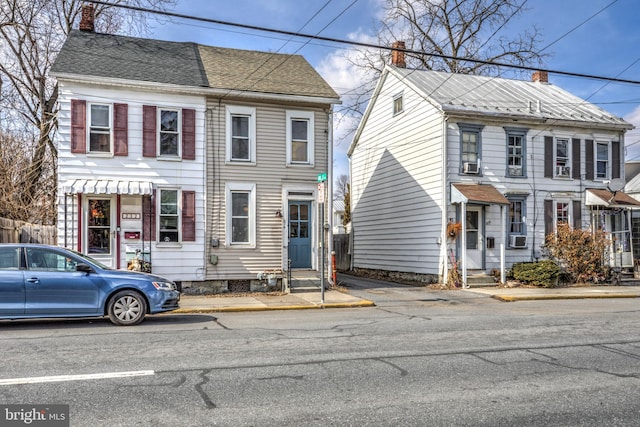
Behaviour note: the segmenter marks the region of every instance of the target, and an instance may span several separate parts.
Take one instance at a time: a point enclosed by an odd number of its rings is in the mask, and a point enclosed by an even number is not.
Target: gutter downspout
[[[442,278],[443,284],[447,284],[448,274],[448,241],[446,231],[448,216],[448,170],[447,166],[448,160],[447,154],[448,150],[447,137],[447,129],[448,117],[443,113],[442,128],[442,180],[441,178],[442,188],[441,192],[442,196],[442,208],[441,231],[440,242],[442,266]]]
[[[328,232],[327,253],[326,255],[328,259],[328,272],[327,277],[329,277],[328,281],[331,285],[336,286],[332,279],[333,275],[331,273],[333,270],[333,233],[333,106],[331,106],[328,113],[328,122],[327,143],[328,147],[327,164],[327,185],[328,191],[326,208],[329,227]],[[323,223],[320,227],[324,227]]]

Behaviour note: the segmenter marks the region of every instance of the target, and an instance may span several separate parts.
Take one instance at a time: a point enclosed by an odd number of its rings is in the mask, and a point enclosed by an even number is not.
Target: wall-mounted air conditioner
[[[527,246],[527,236],[525,235],[511,235],[510,238],[510,247],[513,248],[526,248]]]
[[[568,166],[556,166],[556,176],[563,177],[570,177],[570,167]]]
[[[522,167],[518,167],[510,166],[508,169],[509,176],[522,176],[523,174]]]
[[[479,169],[478,164],[478,163],[465,162],[464,164],[463,162],[463,172],[469,174],[478,174]]]

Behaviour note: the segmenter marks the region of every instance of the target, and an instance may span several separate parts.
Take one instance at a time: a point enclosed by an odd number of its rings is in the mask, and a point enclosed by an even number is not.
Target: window
[[[111,106],[107,104],[90,104],[89,113],[89,152],[94,153],[111,153]]]
[[[255,201],[255,184],[228,183],[226,189],[227,220],[226,239],[229,245],[236,246],[255,247],[256,206]]]
[[[460,151],[460,172],[467,174],[480,174],[480,167],[481,131],[483,127],[478,125],[459,124],[461,142]]]
[[[314,151],[314,140],[313,136],[314,128],[314,113],[309,111],[286,111],[287,155],[287,164],[292,164],[313,165],[314,159],[313,155]]]
[[[18,270],[20,266],[20,249],[18,248],[4,247],[6,248],[0,247],[0,270]]]
[[[610,150],[610,144],[607,142],[596,142],[596,179],[609,179]]]
[[[555,168],[554,177],[564,177],[568,178],[571,176],[570,159],[570,152],[569,139],[557,138],[555,142]]]
[[[29,270],[36,271],[63,272],[75,272],[77,263],[73,260],[64,254],[58,253],[48,249],[38,248],[27,248],[27,265]]]
[[[511,236],[527,236],[526,223],[525,224],[526,216],[526,196],[509,196],[510,205],[509,205],[508,228],[508,237],[511,241]]]
[[[179,228],[180,217],[179,216],[179,191],[172,189],[160,189],[159,205],[159,243],[177,243],[180,241]]]
[[[226,158],[227,162],[249,163],[255,163],[256,149],[256,140],[255,127],[256,113],[255,108],[232,106],[227,106],[226,111]]]
[[[395,115],[402,112],[403,110],[403,94],[398,94],[400,95],[396,95],[393,99],[393,114]]]
[[[172,156],[179,157],[180,155],[179,149],[180,145],[179,112],[178,110],[159,109],[159,127],[160,131],[159,146],[159,152],[160,156]]]
[[[555,217],[556,229],[558,224],[570,224],[571,212],[571,203],[562,201],[557,201],[555,208]]]
[[[526,177],[526,157],[525,153],[526,147],[526,137],[527,129],[504,128],[506,132],[507,144],[507,177]]]

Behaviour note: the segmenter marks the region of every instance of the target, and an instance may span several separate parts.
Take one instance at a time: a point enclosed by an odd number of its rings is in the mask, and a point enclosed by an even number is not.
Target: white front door
[[[116,264],[116,244],[115,240],[116,232],[116,210],[115,199],[108,197],[90,197],[86,199],[85,211],[84,242],[84,253],[109,267],[115,268]]]
[[[482,233],[483,215],[481,207],[475,206],[467,206],[466,215],[466,245],[467,269],[482,269],[483,265],[483,246],[484,239]]]

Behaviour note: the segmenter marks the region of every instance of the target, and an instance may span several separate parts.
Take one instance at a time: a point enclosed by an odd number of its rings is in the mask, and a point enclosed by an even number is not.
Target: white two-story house
[[[184,42],[172,42],[94,33],[93,10],[87,5],[79,29],[71,32],[51,70],[59,88],[58,153],[58,244],[74,248],[116,268],[128,268],[138,256],[151,271],[184,283],[209,283],[225,288],[229,281],[256,281],[257,273],[294,268],[318,270],[322,230],[317,180],[320,174],[330,173],[332,105],[340,101],[336,93],[301,56],[229,49]]]
[[[545,238],[561,222],[580,228],[599,228],[611,233],[615,246],[610,254],[612,264],[632,266],[629,209],[638,203],[620,191],[624,182],[624,134],[634,126],[548,82],[546,73],[538,71],[530,81],[406,69],[400,52],[394,52],[395,63],[385,67],[348,153],[351,161],[351,195],[354,268],[395,271],[430,276],[433,282],[444,281],[453,265],[461,270],[464,284],[470,274],[489,274],[497,270],[504,282],[506,269],[515,262],[536,260],[542,257],[541,248]]]

